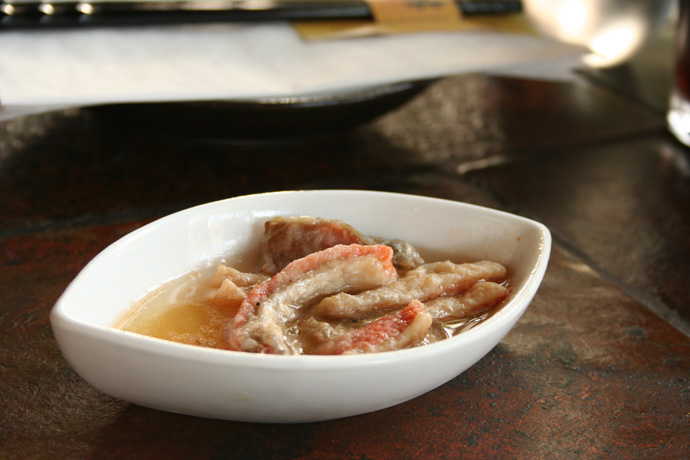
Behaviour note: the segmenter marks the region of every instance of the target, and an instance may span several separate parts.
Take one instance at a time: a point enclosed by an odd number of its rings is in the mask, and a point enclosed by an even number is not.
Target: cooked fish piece
[[[263,251],[264,263],[261,271],[271,275],[280,271],[291,262],[318,251],[342,244],[368,244],[364,237],[356,230],[347,224],[339,220],[301,216],[299,217],[275,217],[265,223],[265,237]]]
[[[351,322],[339,321],[330,322],[318,320],[312,316],[306,316],[297,320],[291,327],[296,329],[300,337],[304,353],[309,354],[318,346],[334,337],[349,331],[360,325],[358,322],[350,321]]]
[[[466,289],[479,280],[487,280],[494,281],[503,280],[506,274],[506,268],[499,263],[488,261],[481,261],[473,263],[456,264],[449,261],[443,261],[426,264],[408,272],[405,276],[389,285],[356,294],[340,293],[325,298],[313,307],[312,313],[317,317],[329,319],[354,319],[361,318],[384,311],[402,307],[413,300],[418,300],[425,302],[440,296],[456,294]]]
[[[382,238],[374,237],[370,239],[372,244],[384,244],[389,246],[394,250],[393,260],[393,264],[399,271],[406,272],[424,264],[424,260],[415,247],[409,243],[405,241],[397,239],[392,239],[388,240]]]
[[[242,272],[232,267],[223,264],[219,264],[214,275],[211,277],[211,285],[215,287],[220,287],[225,280],[230,280],[232,283],[241,288],[252,287],[259,283],[268,279],[269,277],[263,274],[260,274],[248,272]]]
[[[295,318],[297,310],[325,296],[338,292],[357,292],[363,290],[374,289],[394,281],[398,278],[397,272],[392,264],[392,249],[384,245],[338,245],[312,254],[292,262],[272,278],[254,288],[243,302],[232,324],[229,335],[229,342],[232,349],[252,352],[286,354],[299,353],[299,343],[296,337],[292,337],[287,334],[286,323]]]
[[[237,312],[242,303],[247,296],[246,290],[239,287],[229,279],[225,279],[220,286],[210,297],[208,301],[213,305],[223,309],[232,318]]]
[[[263,261],[262,272],[271,275],[275,274],[291,262],[312,253],[340,244],[359,244],[368,245],[383,244],[391,247],[394,251],[393,260],[394,266],[404,272],[408,271],[424,263],[423,259],[415,248],[410,244],[404,241],[395,239],[389,240],[363,235],[351,226],[341,220],[300,216],[298,217],[275,217],[265,223],[265,238],[263,248]]]
[[[425,309],[423,304],[418,301],[413,301],[401,310],[374,321],[360,328],[345,333],[327,341],[318,347],[314,353],[319,354],[327,354],[332,355],[379,352],[396,350],[408,347],[423,340],[432,322],[432,317]]]
[[[467,318],[475,316],[488,310],[505,299],[508,293],[508,289],[504,286],[493,282],[483,281],[479,281],[473,285],[463,293],[455,296],[449,296],[439,297],[430,301],[425,304],[426,309],[434,319],[459,318]]]
[[[200,286],[199,293],[201,294],[205,293],[205,297],[211,304],[223,309],[227,315],[231,317],[235,315],[244,299],[255,285],[268,279],[267,275],[244,272],[238,270],[221,263],[217,267],[216,272],[211,276],[206,285]]]

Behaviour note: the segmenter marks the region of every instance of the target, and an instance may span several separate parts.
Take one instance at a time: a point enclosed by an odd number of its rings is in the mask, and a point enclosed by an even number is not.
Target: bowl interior
[[[264,222],[273,216],[286,215],[305,215],[341,219],[367,235],[402,239],[415,245],[428,260],[450,259],[457,262],[485,259],[497,261],[508,267],[514,297],[520,295],[548,256],[548,231],[538,223],[506,213],[460,203],[421,197],[377,192],[335,191],[306,191],[255,195],[216,202],[183,211],[154,222],[117,241],[92,260],[73,282],[56,306],[62,314],[80,323],[103,328],[110,328],[137,299],[166,281],[224,257],[231,259],[256,253],[261,243]]]

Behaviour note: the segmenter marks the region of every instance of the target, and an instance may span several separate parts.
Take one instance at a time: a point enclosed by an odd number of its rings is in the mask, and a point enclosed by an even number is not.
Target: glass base
[[[688,146],[690,146],[690,102],[684,99],[678,94],[674,92],[672,95],[669,108],[667,115],[667,121],[669,129],[679,141]]]

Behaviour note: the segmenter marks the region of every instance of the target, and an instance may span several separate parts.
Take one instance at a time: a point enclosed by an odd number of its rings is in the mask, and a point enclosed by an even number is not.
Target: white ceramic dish
[[[551,244],[550,234],[544,225],[514,215],[462,203],[409,195],[360,191],[296,191],[247,196],[202,205],[165,217],[125,236],[94,258],[65,290],[52,311],[51,322],[59,347],[78,374],[102,392],[140,405],[178,413],[231,420],[261,422],[308,422],[339,418],[386,408],[423,394],[459,375],[489,352],[515,324],[533,298],[546,270]],[[210,349],[174,343],[118,330],[111,327],[135,301],[151,288],[223,255],[236,254],[259,244],[265,219],[279,215],[308,215],[341,219],[368,235],[399,238],[443,254],[452,260],[491,259],[507,265],[513,291],[506,305],[487,321],[451,339],[421,347],[377,354],[346,356],[274,356]]]

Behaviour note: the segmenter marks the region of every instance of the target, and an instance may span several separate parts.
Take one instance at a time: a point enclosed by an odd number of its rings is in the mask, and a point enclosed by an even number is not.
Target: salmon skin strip
[[[410,271],[403,277],[389,285],[356,294],[341,293],[325,298],[313,307],[313,314],[318,317],[329,319],[357,319],[381,312],[401,307],[414,300],[425,302],[440,296],[456,294],[466,289],[479,280],[504,280],[506,273],[505,267],[498,263],[489,261],[481,261],[473,263],[457,264],[447,261],[426,264]]]
[[[415,300],[403,309],[372,322],[360,328],[347,332],[332,339],[317,347],[314,353],[332,355],[379,352],[396,350],[405,348],[423,340],[432,322],[432,318],[421,302]]]
[[[281,270],[291,262],[316,252],[341,244],[366,244],[370,243],[358,231],[344,222],[334,219],[316,218],[305,216],[298,217],[277,217],[265,222],[265,237],[263,251],[264,259],[262,272],[269,274],[274,274]]]
[[[232,323],[229,334],[229,342],[231,349],[251,352],[285,354],[294,354],[300,352],[298,339],[287,334],[286,322],[295,318],[298,309],[328,295],[342,291],[356,292],[368,289],[373,289],[392,282],[398,278],[397,272],[392,264],[392,249],[384,245],[376,245],[368,246],[356,245],[339,245],[314,253],[290,263],[281,271],[267,281],[256,286],[242,303]]]
[[[500,284],[486,281],[481,281],[476,283],[460,295],[439,297],[430,301],[425,304],[426,309],[434,319],[457,318],[467,318],[476,316],[488,310],[505,299],[508,293],[508,288]]]

